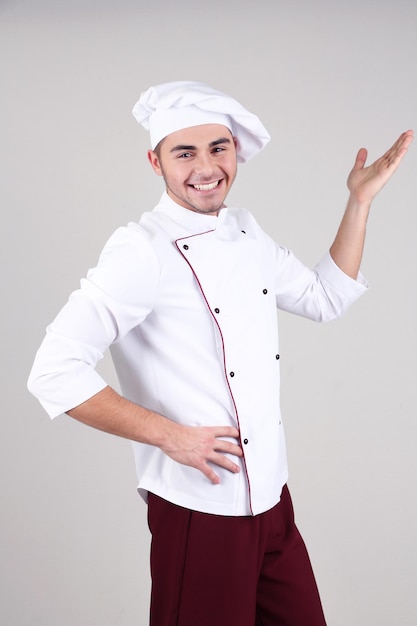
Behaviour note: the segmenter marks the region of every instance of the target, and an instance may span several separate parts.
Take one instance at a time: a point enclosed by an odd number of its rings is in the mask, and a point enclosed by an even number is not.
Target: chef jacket
[[[281,490],[287,479],[287,463],[284,434],[279,401],[279,355],[277,308],[318,321],[326,321],[340,316],[368,287],[362,275],[355,281],[342,272],[328,253],[314,270],[307,268],[287,249],[275,243],[259,226],[247,209],[223,208],[217,216],[196,213],[177,205],[165,192],[155,210],[142,214],[140,221],[116,230],[103,249],[96,267],[91,269],[50,326],[36,356],[28,385],[52,418],[73,408],[102,390],[107,384],[94,368],[106,349],[110,348],[123,395],[130,400],[188,426],[234,426],[240,430],[243,458],[232,457],[242,470],[236,474],[216,466],[221,482],[215,486],[198,470],[175,462],[157,447],[133,441],[139,492],[145,499],[149,491],[175,504],[195,510],[222,515],[256,515],[271,508],[279,501]]]

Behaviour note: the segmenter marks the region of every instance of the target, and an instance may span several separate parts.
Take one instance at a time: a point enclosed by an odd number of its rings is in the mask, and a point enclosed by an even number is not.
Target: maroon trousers
[[[288,489],[284,487],[280,502],[271,510],[255,517],[225,517],[192,511],[172,504],[149,493],[148,522],[152,534],[151,557],[152,586],[150,620],[150,626],[325,626],[325,620],[316,584],[305,545],[295,524],[291,499]]]

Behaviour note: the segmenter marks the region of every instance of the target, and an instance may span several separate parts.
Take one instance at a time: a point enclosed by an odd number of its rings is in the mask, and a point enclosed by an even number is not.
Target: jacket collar
[[[239,238],[242,232],[239,227],[235,218],[232,216],[229,208],[225,207],[220,210],[218,216],[198,213],[185,208],[173,201],[168,194],[164,192],[158,204],[153,210],[153,214],[161,219],[164,223],[165,227],[175,239],[214,231],[217,238],[227,240],[233,240]]]

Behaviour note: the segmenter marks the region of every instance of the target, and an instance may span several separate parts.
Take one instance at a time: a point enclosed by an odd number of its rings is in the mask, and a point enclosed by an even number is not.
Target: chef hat
[[[242,163],[247,161],[264,148],[270,139],[269,135],[259,118],[248,111],[233,98],[202,83],[190,81],[175,81],[151,87],[146,91],[142,93],[132,112],[137,121],[146,129],[150,131],[151,146],[153,150],[165,136],[181,129],[204,124],[220,124],[226,126],[237,140],[237,160]]]

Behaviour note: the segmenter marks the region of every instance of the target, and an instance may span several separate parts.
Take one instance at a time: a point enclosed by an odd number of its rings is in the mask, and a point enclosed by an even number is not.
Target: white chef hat
[[[204,124],[220,124],[226,126],[237,140],[237,161],[246,162],[265,147],[271,138],[257,116],[249,112],[233,98],[202,83],[191,81],[175,81],[154,86],[142,93],[132,112],[137,121],[147,130],[149,130],[152,150],[166,136],[181,129]]]

